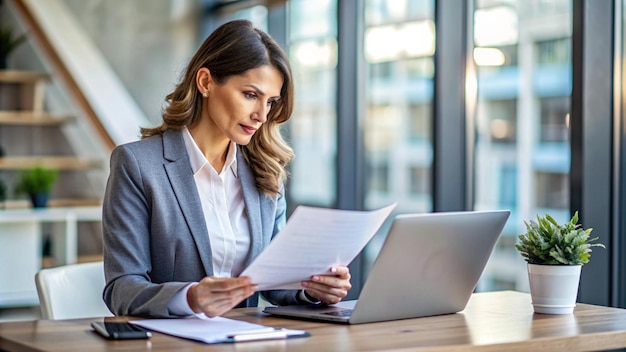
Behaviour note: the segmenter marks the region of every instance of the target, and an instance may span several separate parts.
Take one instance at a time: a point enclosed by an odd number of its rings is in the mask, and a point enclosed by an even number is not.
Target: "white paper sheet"
[[[348,265],[361,251],[377,231],[396,205],[395,203],[382,209],[370,211],[354,211],[300,206],[293,212],[286,225],[275,237],[267,248],[242,272],[241,276],[250,276],[253,283],[259,284],[259,290],[280,289],[302,289],[300,282],[304,280],[309,280],[312,275],[332,275],[329,271],[330,267],[336,265]]]
[[[244,333],[258,333],[275,331],[274,328],[256,324],[220,317],[208,318],[203,314],[199,314],[192,317],[180,319],[157,319],[137,320],[129,321],[132,323],[150,330],[170,335],[203,342],[208,344],[230,342],[228,336]],[[305,331],[284,329],[284,331],[288,337],[306,335]]]

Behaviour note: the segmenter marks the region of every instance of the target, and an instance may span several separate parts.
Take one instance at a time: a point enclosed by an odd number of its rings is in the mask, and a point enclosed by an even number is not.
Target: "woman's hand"
[[[342,298],[346,297],[347,293],[351,288],[350,280],[351,276],[348,267],[344,266],[338,266],[334,267],[331,267],[329,271],[335,275],[316,275],[312,276],[310,281],[305,281],[301,282],[308,296],[310,296],[319,300],[325,304],[334,304],[340,302]]]
[[[209,317],[215,317],[223,314],[231,309],[258,290],[258,286],[251,283],[250,277],[227,278],[205,277],[198,283],[190,287],[187,293],[187,300],[190,307],[194,312],[198,313],[202,312]]]

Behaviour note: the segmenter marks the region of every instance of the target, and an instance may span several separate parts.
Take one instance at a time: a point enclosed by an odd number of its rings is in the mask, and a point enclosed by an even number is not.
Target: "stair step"
[[[8,157],[0,157],[0,170],[12,170],[27,169],[39,166],[62,170],[79,170],[100,169],[104,166],[102,160],[91,158],[64,156],[12,156]]]
[[[13,70],[0,70],[0,82],[5,83],[33,83],[49,79],[49,74],[31,71]]]
[[[42,112],[22,111],[0,111],[0,125],[24,125],[47,126],[55,126],[64,124],[75,120],[72,116],[62,116],[50,114]]]

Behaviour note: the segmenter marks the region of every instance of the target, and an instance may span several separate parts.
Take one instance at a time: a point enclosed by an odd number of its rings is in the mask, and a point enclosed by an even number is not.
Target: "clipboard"
[[[208,344],[231,343],[295,338],[312,336],[308,331],[276,328],[220,317],[209,318],[202,314],[198,314],[190,317],[178,319],[157,319],[135,320],[129,322],[149,330],[177,337],[198,341]]]

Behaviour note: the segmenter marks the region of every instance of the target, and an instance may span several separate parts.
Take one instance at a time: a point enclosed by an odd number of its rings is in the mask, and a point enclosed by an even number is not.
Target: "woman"
[[[273,39],[247,21],[233,21],[219,27],[204,42],[188,64],[183,79],[167,97],[161,126],[142,129],[142,140],[116,147],[111,156],[111,169],[103,204],[104,256],[106,283],[103,295],[108,306],[114,314],[154,317],[173,317],[202,313],[212,317],[220,315],[235,307],[256,306],[258,287],[247,277],[238,277],[245,267],[262,251],[285,224],[286,212],[283,183],[286,176],[285,167],[294,154],[280,136],[279,126],[290,118],[293,106],[293,85],[291,71],[286,55]],[[303,290],[280,290],[263,292],[264,297],[274,304],[332,304],[340,301],[351,287],[349,269],[343,265],[328,269],[335,275],[314,276],[302,283]]]

